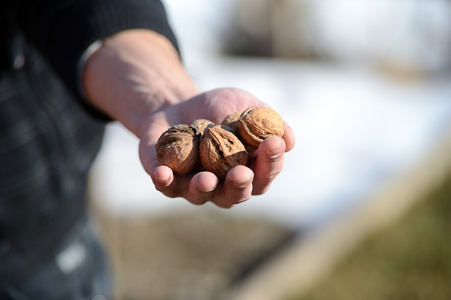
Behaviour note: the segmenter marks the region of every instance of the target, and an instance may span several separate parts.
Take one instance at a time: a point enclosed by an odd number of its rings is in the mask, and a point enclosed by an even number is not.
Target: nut
[[[201,137],[203,136],[207,128],[209,128],[215,125],[214,123],[209,120],[205,119],[197,119],[190,125],[193,127],[200,133]]]
[[[284,133],[284,123],[282,117],[276,112],[273,109],[264,107],[252,107],[245,110],[240,116],[237,123],[238,132],[245,144],[247,151],[251,152],[255,151],[263,140],[271,136],[277,136],[282,137]]]
[[[209,120],[205,119],[197,119],[190,125],[193,127],[197,130],[198,134],[200,134],[200,139],[202,139],[202,138],[205,133],[206,129],[211,127],[215,125],[214,123]],[[193,169],[195,171],[201,171],[205,170],[199,158],[197,161],[197,162]]]
[[[176,125],[170,128],[161,135],[156,146],[157,160],[162,165],[168,166],[175,173],[183,174],[190,172],[197,163],[199,158],[199,143],[200,136],[196,134],[196,130],[192,127],[184,124]]]
[[[204,137],[201,142],[199,147],[200,159],[205,169],[216,174],[219,179],[224,179],[228,171],[232,168],[238,165],[246,165],[248,160],[248,154],[246,151],[244,146],[238,138],[232,133],[232,129],[226,126],[220,125],[216,125],[207,129]]]
[[[236,132],[237,132],[237,122],[241,114],[241,112],[236,112],[229,115],[222,121],[221,125],[227,126],[231,128]]]

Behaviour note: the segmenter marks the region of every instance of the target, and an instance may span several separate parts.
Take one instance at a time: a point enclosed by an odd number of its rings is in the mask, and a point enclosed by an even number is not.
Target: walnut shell
[[[199,135],[197,134],[195,129],[190,126],[183,124],[177,125],[170,128],[161,135],[156,146],[157,159],[160,165],[168,166],[175,173],[182,174],[190,172],[198,162],[199,158]]]
[[[252,107],[245,110],[240,116],[237,125],[238,132],[245,144],[246,148],[249,152],[255,151],[263,140],[271,136],[277,136],[282,137],[284,133],[284,122],[281,116],[271,108],[263,107]]]
[[[229,115],[222,121],[221,125],[227,126],[231,128],[236,132],[237,132],[237,123],[239,118],[241,114],[241,112],[236,112]]]
[[[207,129],[205,135],[200,144],[199,150],[201,162],[205,169],[214,173],[218,176],[219,179],[224,179],[230,169],[238,165],[246,165],[248,160],[248,154],[246,151],[244,146],[238,138],[232,133],[232,129],[226,126],[221,125],[217,125]]]
[[[197,119],[190,125],[195,128],[201,136],[201,138],[204,134],[207,128],[209,128],[215,125],[212,121],[205,119]]]
[[[196,129],[198,134],[200,135],[200,138],[201,140],[207,128],[209,128],[215,125],[212,121],[205,119],[196,119],[191,125],[192,127]],[[194,171],[201,171],[205,170],[199,158],[197,161],[196,165],[193,168]]]

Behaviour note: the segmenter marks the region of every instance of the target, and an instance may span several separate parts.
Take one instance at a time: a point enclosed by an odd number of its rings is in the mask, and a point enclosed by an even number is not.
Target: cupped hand
[[[203,93],[188,100],[166,108],[155,113],[146,120],[146,125],[140,137],[140,146],[139,150],[141,161],[145,170],[151,177],[156,189],[169,197],[183,197],[193,204],[200,205],[210,201],[223,208],[228,208],[250,199],[252,195],[258,195],[266,192],[273,181],[282,170],[283,166],[284,153],[290,151],[294,146],[294,135],[291,128],[285,123],[285,132],[283,138],[271,137],[264,140],[256,152],[251,155],[247,166],[237,166],[231,169],[224,180],[220,181],[213,173],[206,171],[184,174],[174,174],[171,169],[165,166],[160,166],[156,157],[155,145],[161,134],[171,126],[178,124],[191,124],[194,120],[203,118],[210,120],[216,124],[220,124],[227,115],[254,106],[269,106],[252,95],[240,89],[224,88]]]

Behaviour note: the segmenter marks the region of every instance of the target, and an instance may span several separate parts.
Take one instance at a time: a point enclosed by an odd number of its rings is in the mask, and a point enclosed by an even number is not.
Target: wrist
[[[106,39],[98,50],[90,56],[86,63],[83,73],[83,87],[89,102],[94,106],[114,119],[121,122],[137,136],[142,125],[152,114],[190,98],[197,94],[197,90],[182,65],[177,51],[170,41],[160,34],[147,30],[128,30]]]
[[[101,40],[97,40],[89,46],[82,54],[78,62],[77,67],[77,89],[79,93],[83,98],[84,99],[86,99],[86,94],[84,89],[83,80],[83,75],[85,67],[87,61],[91,56],[94,53],[102,46],[102,42]]]

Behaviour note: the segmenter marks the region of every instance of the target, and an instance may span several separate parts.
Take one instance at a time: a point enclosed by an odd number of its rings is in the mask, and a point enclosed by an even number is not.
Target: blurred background
[[[181,199],[169,199],[158,193],[139,163],[136,138],[115,122],[109,125],[103,147],[91,174],[90,194],[93,212],[99,217],[99,225],[110,251],[116,278],[116,299],[275,299],[450,299],[451,247],[448,236],[451,229],[451,178],[451,1],[445,0],[239,0],[220,0],[200,1],[164,0],[168,15],[179,41],[184,64],[201,91],[230,86],[245,89],[272,106],[296,132],[296,148],[285,157],[285,167],[268,192],[230,210],[221,210],[208,203],[198,208]]]

